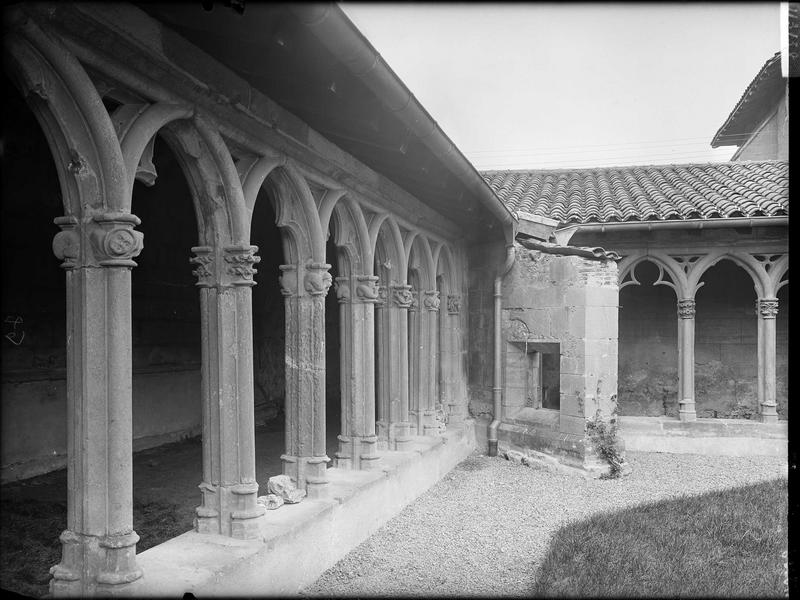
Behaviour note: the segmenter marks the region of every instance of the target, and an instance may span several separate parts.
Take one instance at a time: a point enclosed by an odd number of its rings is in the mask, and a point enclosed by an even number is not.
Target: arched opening
[[[0,496],[0,565],[3,573],[3,588],[27,596],[40,597],[48,592],[49,568],[59,562],[62,550],[58,538],[67,525],[67,474],[65,470],[67,445],[66,354],[66,276],[52,250],[52,240],[59,229],[52,220],[65,214],[58,176],[50,147],[34,115],[7,75],[3,72],[4,105],[0,159],[2,166],[2,197],[0,269],[2,280],[2,351],[0,355],[0,401],[2,405],[0,458],[3,487]]]
[[[285,301],[279,285],[280,265],[286,264],[281,233],[276,223],[276,215],[271,193],[267,186],[263,186],[258,193],[251,221],[250,242],[259,248],[258,253],[261,259],[254,277],[256,284],[252,289],[253,354],[255,420],[256,426],[256,478],[262,485],[259,494],[267,494],[266,483],[269,477],[282,473],[281,455],[285,448],[285,400],[286,396],[285,363]]]
[[[660,274],[658,266],[649,261],[642,261],[634,267],[635,277],[642,285],[628,285],[619,290],[618,403],[620,414],[635,416],[665,416],[678,417],[678,352],[676,298],[675,292],[667,285],[654,285]]]
[[[698,417],[756,419],[759,413],[758,396],[758,322],[755,313],[756,295],[752,278],[743,268],[729,260],[722,260],[707,270],[702,277],[703,286],[696,292],[695,357],[695,385],[696,411]]]
[[[132,410],[134,459],[133,464],[134,529],[141,537],[137,550],[141,551],[191,529],[198,498],[197,484],[202,480],[202,455],[200,434],[202,423],[201,392],[201,338],[200,301],[190,261],[192,247],[198,245],[198,228],[191,194],[183,169],[167,143],[157,135],[152,158],[158,174],[155,184],[148,186],[137,180],[133,189],[131,212],[142,220],[138,230],[145,234],[145,245],[132,272]],[[170,443],[169,451],[158,447]]]

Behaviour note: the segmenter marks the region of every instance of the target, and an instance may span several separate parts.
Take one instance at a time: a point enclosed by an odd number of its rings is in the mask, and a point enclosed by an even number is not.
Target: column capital
[[[696,303],[694,299],[688,298],[678,299],[677,310],[679,318],[684,319],[694,319],[696,312]]]
[[[73,216],[58,217],[54,221],[62,230],[53,237],[52,248],[57,258],[63,260],[62,269],[109,267],[134,267],[138,264],[132,259],[140,254],[143,247],[143,234],[133,229],[141,223],[137,216],[127,213],[105,213],[92,216],[90,220],[82,221]]]
[[[361,276],[356,276],[356,292],[355,297],[362,303],[376,303],[380,300],[378,286],[379,277],[370,275],[365,275]]]
[[[758,315],[763,319],[774,319],[777,317],[778,309],[778,298],[759,298],[756,302],[756,310]]]
[[[281,274],[279,278],[282,295],[290,297],[294,297],[303,295],[318,296],[325,296],[332,284],[332,277],[329,272],[331,265],[326,263],[319,263],[309,262],[299,269],[297,265],[280,265]],[[302,288],[300,283],[302,280]]]
[[[447,310],[448,314],[455,315],[460,313],[462,298],[460,294],[451,294],[447,296]]]
[[[387,286],[383,285],[377,285],[377,292],[378,296],[375,302],[377,307],[382,307],[386,304],[388,296],[388,290]]]
[[[415,297],[414,296],[414,292],[409,284],[390,284],[389,288],[391,292],[392,304],[400,308],[405,308],[410,310],[414,304]]]
[[[199,246],[190,248],[195,256],[189,259],[190,263],[198,266],[191,272],[198,278],[197,287],[247,287],[255,285],[253,277],[257,270],[252,266],[260,262],[261,258],[254,254],[258,251],[258,246],[224,246],[221,253],[215,248],[211,246]]]
[[[326,296],[328,291],[332,284],[332,277],[329,272],[331,265],[326,263],[309,262],[305,266],[305,274],[303,280],[303,286],[306,293],[312,296]]]
[[[440,294],[438,290],[427,290],[423,292],[423,305],[427,310],[432,311],[438,312],[440,305]]]

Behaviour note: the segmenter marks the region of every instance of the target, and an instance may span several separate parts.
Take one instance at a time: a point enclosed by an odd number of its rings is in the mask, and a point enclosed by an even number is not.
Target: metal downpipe
[[[494,369],[492,394],[493,398],[493,419],[488,428],[488,456],[497,456],[498,450],[498,432],[502,408],[502,374],[501,361],[502,339],[501,329],[502,309],[502,280],[514,264],[515,256],[515,248],[513,244],[509,244],[506,248],[507,252],[505,263],[495,278],[494,283],[494,330],[493,365]]]

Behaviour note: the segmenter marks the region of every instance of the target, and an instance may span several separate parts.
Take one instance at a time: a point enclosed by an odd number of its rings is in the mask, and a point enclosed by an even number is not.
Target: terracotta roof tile
[[[557,219],[563,223],[615,222],[788,215],[788,163],[783,160],[675,165],[610,167],[586,169],[483,171],[482,176],[509,209]]]

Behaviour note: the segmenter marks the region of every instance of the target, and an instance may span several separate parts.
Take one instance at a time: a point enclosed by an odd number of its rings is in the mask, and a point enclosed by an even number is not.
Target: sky
[[[730,159],[736,147],[711,148],[710,141],[763,65],[779,48],[779,3],[699,3],[549,4],[541,3],[478,4],[428,3],[382,4],[344,2],[339,5],[477,170],[582,168],[617,165],[719,162]]]

